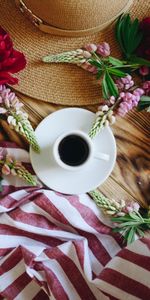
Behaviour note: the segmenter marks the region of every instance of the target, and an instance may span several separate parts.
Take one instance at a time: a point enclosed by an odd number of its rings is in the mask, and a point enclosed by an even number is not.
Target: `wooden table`
[[[150,202],[150,127],[149,114],[145,112],[131,112],[124,118],[118,118],[116,124],[112,127],[117,143],[117,161],[114,169],[112,173],[105,183],[98,188],[105,195],[112,198],[121,199],[132,201],[137,201],[146,207]],[[52,112],[61,108],[63,106],[54,105],[29,98],[21,94],[18,94],[19,99],[24,103],[25,109],[28,113],[33,126],[34,128],[45,117]],[[0,140],[6,140],[15,141],[18,145],[23,146],[28,149],[28,146],[23,139],[8,127],[6,122],[1,122],[0,135]],[[96,106],[88,106],[86,108],[92,111],[96,111]]]

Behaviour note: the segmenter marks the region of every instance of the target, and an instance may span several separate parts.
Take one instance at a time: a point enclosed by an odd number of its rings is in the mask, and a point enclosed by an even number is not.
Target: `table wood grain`
[[[137,201],[146,208],[150,203],[150,121],[149,114],[145,112],[140,112],[132,111],[124,118],[118,118],[112,129],[116,139],[117,147],[117,160],[113,172],[103,185],[98,188],[102,193],[108,197],[119,199],[123,199],[126,201]],[[27,97],[27,96],[17,93],[18,97],[24,104],[25,111],[29,114],[29,118],[34,128],[35,128],[42,119],[54,111],[63,108],[63,106],[47,103]],[[26,141],[11,129],[8,126],[7,122],[1,120],[0,133],[0,140],[7,140],[16,142],[20,146],[29,149]],[[98,106],[86,106],[85,108],[95,112]]]

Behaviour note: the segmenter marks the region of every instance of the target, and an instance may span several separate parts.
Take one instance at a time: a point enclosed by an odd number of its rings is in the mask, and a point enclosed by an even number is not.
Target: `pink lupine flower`
[[[139,88],[136,89],[132,92],[121,92],[119,96],[120,102],[119,107],[117,111],[117,114],[123,117],[127,112],[131,110],[135,107],[137,106],[141,96],[144,94],[144,90]]]
[[[96,52],[101,55],[101,56],[106,57],[110,55],[110,47],[108,43],[104,42],[101,44],[97,45],[97,49]]]
[[[138,212],[140,207],[140,205],[136,202],[132,204],[132,206],[135,212]]]
[[[5,114],[7,111],[5,108],[1,107],[0,108],[0,114]]]
[[[91,53],[96,51],[97,50],[97,46],[96,45],[91,43],[91,44],[86,45],[84,48]]]
[[[3,160],[5,157],[7,153],[7,150],[3,148],[0,148],[0,160]]]
[[[91,57],[91,53],[88,51],[83,51],[83,57],[88,58],[90,58]]]
[[[127,90],[131,88],[134,84],[134,82],[131,75],[127,75],[126,77],[123,77],[116,80],[116,84],[119,90]]]
[[[150,71],[149,67],[145,66],[141,66],[139,70],[139,73],[143,76],[145,76],[149,74],[150,72]]]
[[[4,164],[2,168],[2,174],[7,175],[9,175],[11,171],[8,165],[6,164]]]
[[[115,103],[115,97],[113,96],[112,95],[109,99],[110,103],[113,104]]]
[[[144,82],[142,87],[144,91],[147,96],[150,96],[150,80],[148,81],[146,81]]]
[[[97,72],[97,70],[96,66],[92,66],[89,62],[86,62],[81,65],[81,66],[83,69],[88,71],[94,74],[98,73]]]

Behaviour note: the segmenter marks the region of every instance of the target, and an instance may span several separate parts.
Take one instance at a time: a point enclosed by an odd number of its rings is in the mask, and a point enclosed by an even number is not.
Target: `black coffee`
[[[63,138],[59,145],[58,150],[60,157],[61,160],[66,164],[72,166],[78,166],[84,163],[88,157],[89,155],[89,147],[86,141],[81,137],[77,135],[74,134],[66,136],[64,139]]]

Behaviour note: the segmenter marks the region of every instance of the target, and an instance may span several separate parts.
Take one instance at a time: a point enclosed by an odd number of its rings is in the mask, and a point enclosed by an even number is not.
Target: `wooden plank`
[[[147,206],[150,200],[150,153],[149,149],[150,139],[149,131],[150,127],[150,121],[148,117],[148,113],[144,112],[140,113],[136,112],[131,112],[124,118],[118,118],[116,123],[113,127],[113,131],[116,139],[117,147],[117,159],[115,167],[111,175],[104,184],[100,186],[100,190],[107,196],[113,198],[119,199],[121,198],[127,201],[136,201],[140,202],[143,206]],[[63,108],[64,106],[47,103],[34,99],[28,97],[19,93],[18,92],[18,97],[24,104],[24,109],[29,115],[30,120],[35,128],[40,121],[49,114],[59,109]],[[97,107],[98,106],[89,106],[85,108],[95,112]],[[25,143],[20,137],[17,143]],[[7,135],[9,135],[10,140],[12,140],[11,135],[7,131]]]

